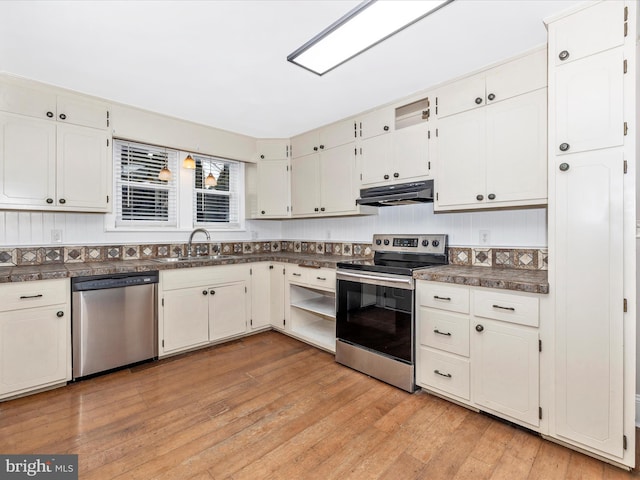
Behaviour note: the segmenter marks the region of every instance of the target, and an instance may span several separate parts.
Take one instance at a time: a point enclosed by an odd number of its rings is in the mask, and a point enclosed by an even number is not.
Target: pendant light
[[[171,178],[171,172],[168,168],[166,164],[165,165],[161,170],[160,170],[158,175],[158,179],[164,181],[169,181]]]
[[[214,187],[217,185],[217,181],[215,177],[211,174],[213,173],[209,173],[205,180],[205,186],[210,187]]]
[[[183,161],[183,165],[182,163],[183,168],[190,169],[195,169],[196,167],[195,161],[189,153],[186,158]]]

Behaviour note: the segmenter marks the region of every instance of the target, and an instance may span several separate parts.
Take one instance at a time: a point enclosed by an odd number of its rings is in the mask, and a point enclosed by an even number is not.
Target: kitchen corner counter
[[[263,262],[281,262],[313,267],[336,268],[336,264],[341,261],[362,259],[365,257],[279,252],[264,252],[266,253],[248,254],[201,260],[196,259],[177,262],[163,263],[151,259],[137,260],[121,260],[102,262],[63,263],[38,265],[0,267],[0,283],[31,281],[72,277],[138,272],[209,266]]]
[[[549,288],[547,270],[530,270],[510,268],[481,267],[449,265],[415,271],[413,276],[415,279],[471,286],[510,290],[533,293],[548,294]]]

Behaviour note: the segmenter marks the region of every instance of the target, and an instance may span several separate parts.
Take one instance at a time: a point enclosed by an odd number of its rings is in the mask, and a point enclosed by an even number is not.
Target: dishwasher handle
[[[150,272],[134,272],[130,274],[121,274],[94,276],[80,277],[72,278],[72,291],[85,291],[127,287],[139,285],[156,284],[159,282],[159,275],[158,271],[152,271]]]

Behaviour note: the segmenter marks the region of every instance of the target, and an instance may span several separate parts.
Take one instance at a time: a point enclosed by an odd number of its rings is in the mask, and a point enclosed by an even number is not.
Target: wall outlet
[[[58,229],[52,229],[51,232],[51,242],[54,243],[62,243],[62,230]]]
[[[489,245],[490,243],[490,231],[488,230],[480,230],[479,233],[479,244],[482,245]]]

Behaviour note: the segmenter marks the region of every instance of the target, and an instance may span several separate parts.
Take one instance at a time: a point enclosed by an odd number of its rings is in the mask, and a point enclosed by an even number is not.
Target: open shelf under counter
[[[335,310],[335,297],[322,295],[315,297],[291,302],[291,306],[300,309],[329,318],[335,319],[336,315]]]
[[[334,321],[318,317],[312,318],[307,316],[305,319],[297,318],[291,331],[292,334],[299,338],[330,352],[335,353],[335,344],[336,340],[335,325]]]

